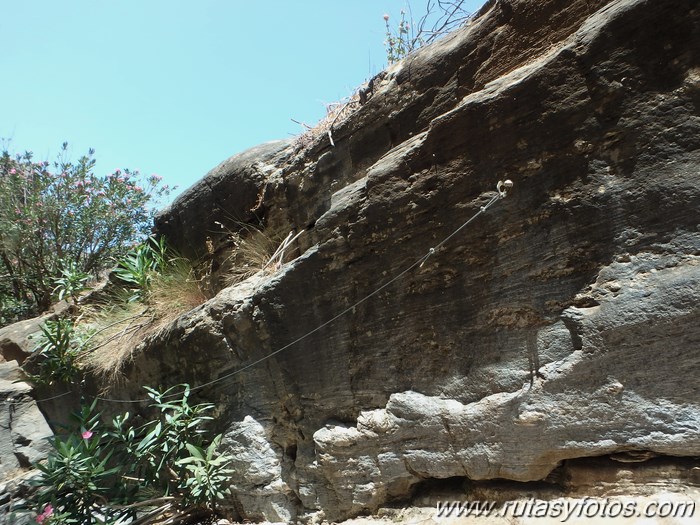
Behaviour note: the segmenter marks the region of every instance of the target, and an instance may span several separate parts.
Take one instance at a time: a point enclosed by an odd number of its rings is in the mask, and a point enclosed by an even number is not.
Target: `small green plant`
[[[115,435],[121,441],[128,452],[130,468],[130,478],[144,480],[138,487],[137,493],[155,485],[164,495],[175,496],[185,506],[215,505],[217,499],[222,499],[228,492],[227,484],[230,472],[226,467],[232,458],[215,453],[222,436],[218,436],[206,447],[204,440],[204,425],[213,418],[207,415],[215,406],[209,404],[189,405],[190,390],[188,385],[181,385],[162,392],[145,387],[153,402],[152,407],[159,409],[160,417],[139,427],[125,427],[129,417],[128,413],[114,421]],[[173,397],[177,389],[182,391],[180,395]],[[135,446],[131,445],[135,441],[139,443]]]
[[[77,306],[77,297],[79,293],[87,288],[87,283],[90,278],[89,274],[81,270],[75,261],[67,260],[69,261],[61,261],[62,270],[59,277],[54,279],[55,287],[53,291],[59,300],[70,297]]]
[[[387,55],[387,60],[390,65],[402,59],[415,49],[421,45],[422,41],[418,39],[411,38],[409,34],[411,27],[410,23],[406,19],[404,10],[402,8],[401,13],[401,18],[395,32],[391,29],[389,22],[390,18],[388,14],[383,15],[386,27],[386,37],[385,44]]]
[[[233,457],[217,452],[221,442],[221,434],[208,441],[205,425],[212,418],[207,415],[214,407],[209,404],[190,405],[190,390],[188,385],[180,385],[163,392],[146,388],[158,416],[143,424],[132,425],[132,417],[127,413],[115,417],[110,428],[103,428],[94,405],[85,407],[76,415],[77,427],[66,435],[58,436],[52,441],[53,449],[46,462],[39,465],[41,473],[35,484],[41,487],[30,503],[40,512],[37,519],[52,525],[75,524],[116,524],[120,520],[136,520],[143,525],[159,523],[167,516],[174,523],[183,523],[192,518],[210,518],[215,516],[217,503],[230,493],[229,481],[232,471],[227,467]]]
[[[81,376],[81,372],[77,364],[81,343],[75,335],[73,321],[69,319],[60,319],[55,321],[47,321],[41,328],[41,335],[30,362],[30,367],[36,367],[38,373],[34,375],[29,374],[29,380],[36,383],[50,385],[57,383],[69,384],[78,381]]]
[[[471,14],[465,9],[466,0],[426,0],[424,13],[420,18],[414,19],[410,3],[406,1],[406,9],[401,9],[399,22],[394,31],[389,23],[390,17],[387,13],[383,15],[386,28],[386,38],[384,42],[387,54],[387,60],[390,65],[397,62],[413,51],[439,38],[464,24],[471,18]]]
[[[130,287],[131,293],[130,301],[145,300],[154,274],[162,272],[168,263],[167,248],[163,237],[157,240],[150,236],[147,241],[139,245],[126,254],[118,263],[114,273],[118,279]]]
[[[94,404],[73,415],[79,424],[76,430],[65,435],[55,437],[50,441],[53,449],[45,463],[35,465],[41,473],[35,484],[43,488],[38,492],[36,503],[42,511],[37,518],[37,522],[47,524],[81,524],[114,523],[118,518],[133,516],[133,512],[105,506],[104,502],[122,493],[116,485],[120,481],[115,477],[120,467],[109,467],[108,463],[112,454],[112,450],[108,443],[109,438],[98,430],[99,416],[92,413],[94,408]]]
[[[178,467],[184,466],[189,474],[179,486],[185,493],[184,502],[189,505],[206,505],[215,509],[218,500],[224,499],[226,494],[231,492],[227,486],[232,470],[226,467],[232,458],[216,454],[223,436],[218,435],[207,448],[188,443],[186,447],[191,456],[175,461]]]

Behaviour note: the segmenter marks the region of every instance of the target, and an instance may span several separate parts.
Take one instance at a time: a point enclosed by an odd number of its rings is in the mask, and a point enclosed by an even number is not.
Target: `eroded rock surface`
[[[305,150],[279,143],[237,156],[183,196],[157,223],[177,247],[202,254],[221,209],[244,220],[252,214],[274,232],[305,231],[296,244],[298,257],[272,276],[257,276],[216,296],[153,337],[136,357],[121,396],[141,396],[140,385],[191,383],[202,398],[219,403],[227,448],[238,455],[236,488],[240,515],[287,520],[312,515],[338,519],[377,509],[388,501],[408,499],[425,480],[461,477],[477,480],[501,478],[522,482],[547,479],[563,460],[610,454],[700,456],[700,176],[700,8],[692,0],[538,1],[490,1],[468,26],[397,64],[376,80],[366,103],[333,130],[335,148],[322,133]],[[438,249],[422,266],[413,264],[448,237],[494,196],[497,180],[513,179],[514,190]]]
[[[50,449],[49,438],[54,435],[31,395],[31,386],[21,380],[20,369],[15,361],[0,363],[0,523],[15,524],[24,524],[34,520],[32,515],[19,509],[30,489],[28,479],[35,474],[31,469],[33,463],[46,458]]]

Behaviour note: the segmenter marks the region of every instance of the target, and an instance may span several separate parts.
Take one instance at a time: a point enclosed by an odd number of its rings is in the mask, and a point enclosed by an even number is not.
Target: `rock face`
[[[34,474],[30,469],[32,464],[47,457],[50,447],[48,439],[54,435],[31,395],[31,386],[20,381],[21,373],[16,361],[0,363],[0,523],[17,524],[29,523],[33,518],[30,513],[16,509],[30,490],[27,480]]]
[[[139,385],[176,384],[204,385],[196,394],[220,404],[227,447],[238,456],[234,506],[243,519],[288,520],[320,513],[333,520],[374,510],[390,501],[408,499],[425,480],[461,477],[472,480],[508,479],[521,482],[548,479],[565,460],[629,452],[676,456],[700,456],[700,9],[695,0],[514,0],[489,2],[467,26],[402,61],[373,82],[366,103],[332,129],[335,147],[322,132],[305,148],[276,142],[230,159],[159,216],[157,226],[181,251],[198,256],[207,253],[206,240],[224,210],[237,220],[261,219],[271,232],[305,231],[296,243],[297,257],[271,276],[259,275],[223,291],[152,338],[136,356],[120,395],[140,398]],[[494,196],[497,180],[512,179],[515,188],[467,226],[449,237]]]

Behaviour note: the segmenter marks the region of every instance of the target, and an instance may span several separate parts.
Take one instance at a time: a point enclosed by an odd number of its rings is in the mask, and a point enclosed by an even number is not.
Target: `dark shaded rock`
[[[237,230],[240,223],[259,223],[263,218],[266,210],[262,209],[262,194],[270,178],[270,173],[283,156],[289,141],[275,141],[260,145],[231,157],[209,172],[204,178],[180,195],[171,206],[160,212],[155,220],[156,231],[160,234],[165,235],[172,247],[184,256],[194,259],[200,258],[207,254],[206,240],[208,236],[217,236],[221,234],[221,227],[215,221],[222,223],[226,228]]]
[[[700,307],[700,178],[700,10],[692,0],[540,1],[490,2],[469,25],[389,69],[363,107],[333,130],[334,149],[322,134],[305,150],[267,148],[258,154],[265,169],[253,169],[254,157],[233,163],[209,194],[204,183],[160,217],[157,229],[202,253],[208,229],[222,210],[264,209],[267,227],[277,231],[308,229],[298,242],[301,255],[272,276],[259,275],[221,293],[154,336],[134,359],[127,385],[113,395],[141,397],[140,384],[202,384],[196,395],[221,404],[220,423],[231,451],[260,450],[237,467],[241,479],[236,486],[252,516],[289,520],[321,510],[330,520],[377,509],[387,501],[409,497],[416,485],[432,478],[508,479],[523,482],[546,479],[563,460],[637,451],[676,456],[700,456]],[[511,178],[514,190],[447,242],[420,266],[413,264],[448,237],[494,196],[496,181]],[[225,194],[228,208],[216,203]]]
[[[0,481],[0,524],[5,525],[28,525],[37,523],[35,519],[36,515],[35,509],[28,508],[27,499],[38,489],[30,483],[37,475],[37,470],[21,471],[6,475]]]

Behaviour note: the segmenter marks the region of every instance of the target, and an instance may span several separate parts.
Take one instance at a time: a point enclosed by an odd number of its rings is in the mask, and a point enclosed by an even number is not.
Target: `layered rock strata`
[[[232,505],[241,518],[284,520],[313,515],[336,519],[373,511],[390,501],[405,500],[426,480],[460,477],[471,480],[507,479],[522,482],[547,479],[564,460],[629,452],[674,456],[700,456],[700,176],[700,7],[692,0],[516,0],[489,2],[467,26],[408,57],[373,81],[364,105],[332,129],[334,147],[323,132],[303,147],[285,142],[267,144],[227,160],[159,216],[156,229],[192,257],[226,258],[210,248],[219,223],[262,222],[270,232],[304,231],[295,244],[295,258],[272,275],[257,275],[218,294],[150,339],[136,355],[121,396],[141,397],[140,385],[203,384],[196,394],[221,406],[219,422],[237,462]],[[447,242],[440,244],[494,196],[497,180],[512,179],[514,189]],[[439,245],[423,265],[413,264]]]

